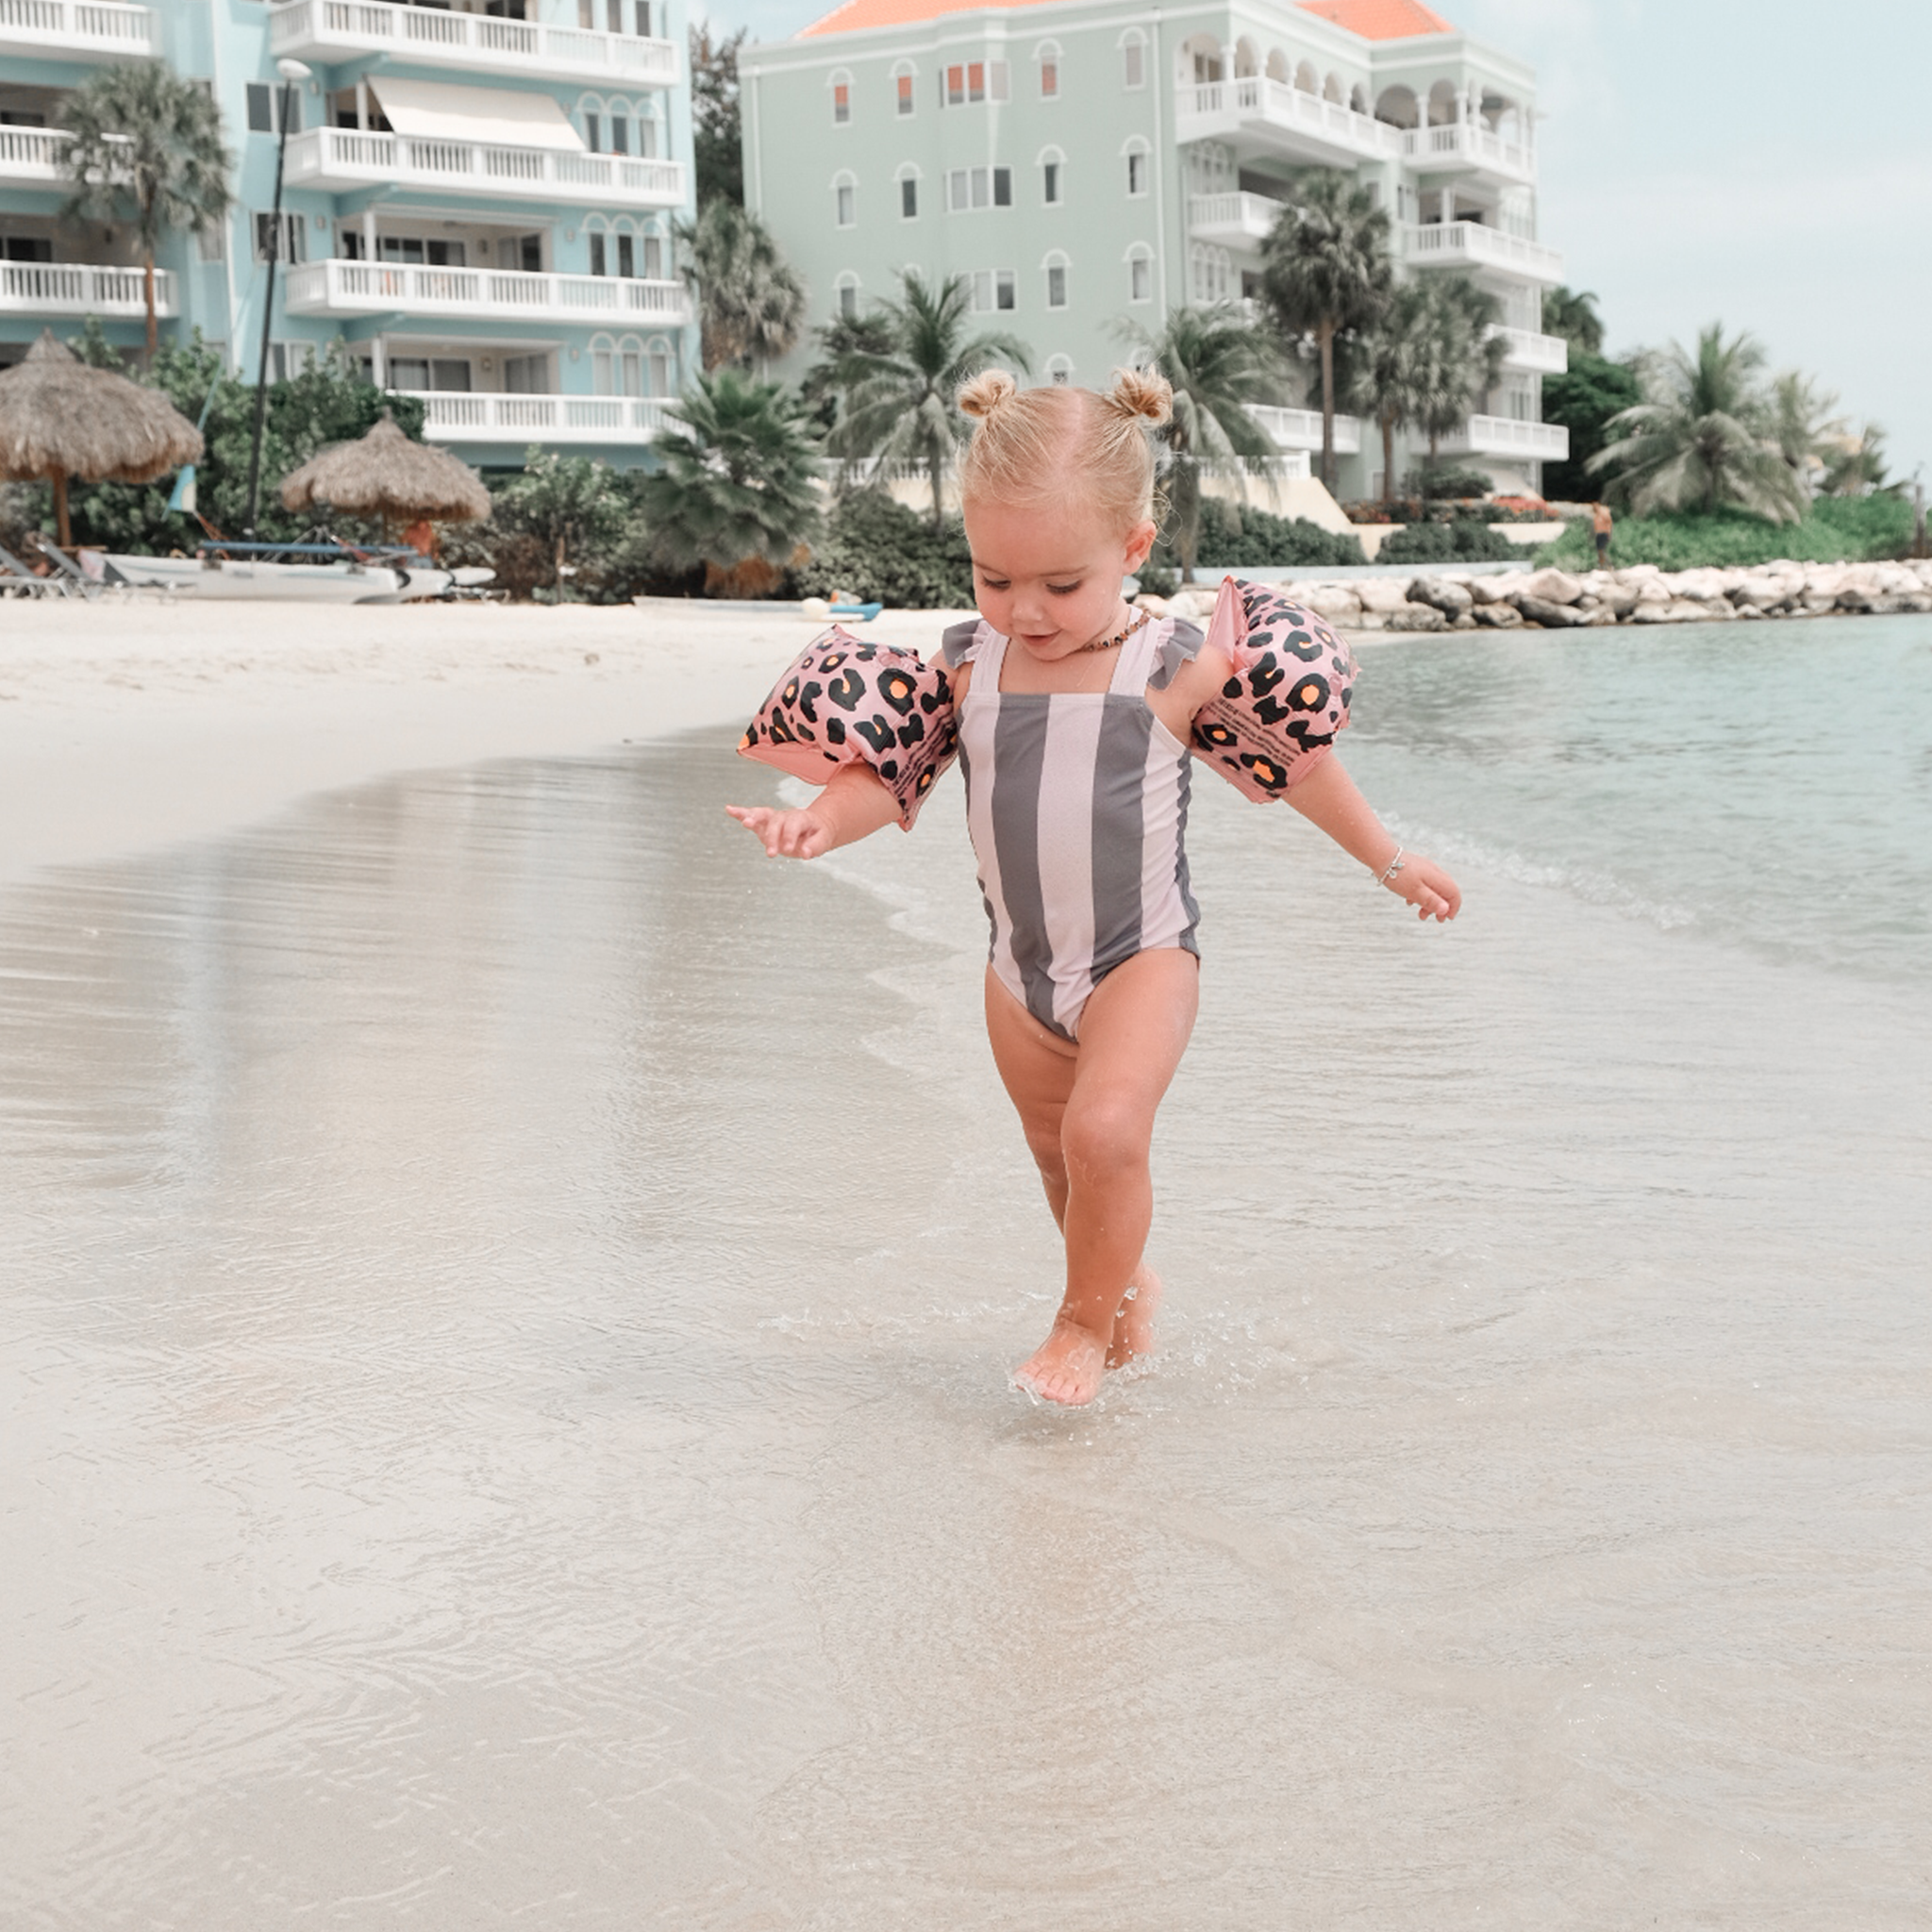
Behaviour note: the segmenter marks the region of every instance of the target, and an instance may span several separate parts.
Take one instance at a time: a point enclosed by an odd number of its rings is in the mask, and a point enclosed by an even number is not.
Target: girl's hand
[[[1439,923],[1452,920],[1459,909],[1461,897],[1458,886],[1443,868],[1423,855],[1411,852],[1404,853],[1402,869],[1385,881],[1388,889],[1417,908],[1419,919],[1435,918]]]
[[[761,841],[768,856],[809,859],[821,856],[834,844],[834,830],[814,808],[784,809],[726,806],[727,812]]]

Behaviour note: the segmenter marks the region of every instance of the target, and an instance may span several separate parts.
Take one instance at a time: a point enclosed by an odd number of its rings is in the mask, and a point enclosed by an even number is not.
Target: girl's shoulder
[[[989,643],[996,640],[998,636],[983,617],[974,617],[947,627],[942,634],[941,655],[947,670],[957,671],[973,662]]]
[[[1158,691],[1167,691],[1188,668],[1197,664],[1206,642],[1206,634],[1187,620],[1171,617],[1157,620],[1153,641],[1154,659],[1148,681],[1150,689]]]

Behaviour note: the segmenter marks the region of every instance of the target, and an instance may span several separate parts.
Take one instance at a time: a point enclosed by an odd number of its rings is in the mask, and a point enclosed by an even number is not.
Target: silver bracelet
[[[1380,874],[1378,880],[1379,885],[1387,886],[1396,874],[1405,869],[1404,847],[1398,843],[1395,854],[1388,866]]]

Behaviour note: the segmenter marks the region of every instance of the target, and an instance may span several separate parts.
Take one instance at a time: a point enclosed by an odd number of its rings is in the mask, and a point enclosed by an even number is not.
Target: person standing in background
[[[1608,553],[1614,520],[1607,504],[1598,501],[1591,505],[1591,519],[1595,543],[1598,569],[1608,568]]]

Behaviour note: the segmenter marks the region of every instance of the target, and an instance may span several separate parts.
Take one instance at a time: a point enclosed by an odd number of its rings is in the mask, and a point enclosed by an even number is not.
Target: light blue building
[[[91,315],[130,349],[144,338],[143,274],[126,231],[61,224],[59,100],[100,63],[162,59],[212,89],[235,161],[236,208],[221,233],[170,238],[157,282],[162,340],[184,340],[196,326],[251,380],[258,366],[276,158],[280,60],[303,64],[287,140],[282,252],[271,333],[270,374],[281,375],[340,336],[380,385],[424,397],[429,435],[483,465],[519,465],[531,443],[633,464],[698,361],[694,308],[674,261],[672,223],[693,212],[691,137],[682,0],[463,0],[419,7],[382,0],[0,0],[0,364],[16,359],[44,325],[71,334]]]

